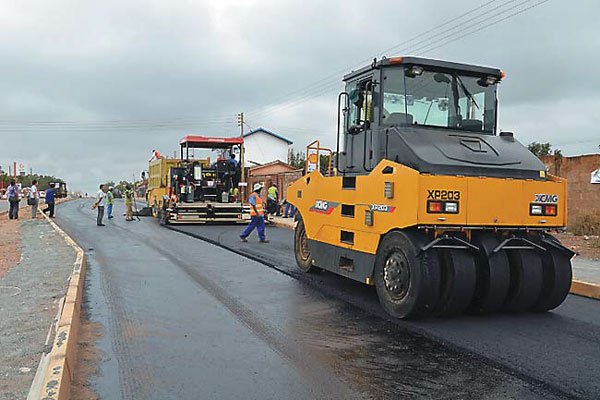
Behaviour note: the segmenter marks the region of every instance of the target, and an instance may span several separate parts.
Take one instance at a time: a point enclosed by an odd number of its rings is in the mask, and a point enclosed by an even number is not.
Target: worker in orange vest
[[[259,237],[261,243],[266,243],[270,242],[266,239],[265,232],[265,218],[263,206],[263,201],[260,195],[261,190],[263,187],[261,183],[256,183],[253,187],[253,191],[249,198],[249,202],[251,206],[250,212],[251,218],[251,222],[241,234],[240,238],[243,242],[247,242],[247,238],[256,227]]]

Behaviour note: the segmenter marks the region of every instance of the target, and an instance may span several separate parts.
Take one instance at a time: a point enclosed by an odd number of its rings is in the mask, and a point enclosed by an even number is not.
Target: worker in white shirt
[[[37,184],[38,182],[37,180],[33,180],[32,185],[31,185],[28,197],[28,205],[32,206],[31,214],[31,218],[34,219],[36,218],[39,201],[39,192],[37,188]]]
[[[106,193],[105,185],[101,184],[97,193],[96,198],[94,205],[97,209],[98,212],[97,217],[97,226],[105,226],[102,221],[104,216],[105,201]]]

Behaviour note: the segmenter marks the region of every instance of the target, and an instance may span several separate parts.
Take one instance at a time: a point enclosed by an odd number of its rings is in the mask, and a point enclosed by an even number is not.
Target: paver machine
[[[295,253],[298,267],[307,272],[323,269],[375,286],[381,304],[388,313],[399,318],[504,310],[510,312],[550,310],[560,305],[568,294],[572,278],[571,261],[573,253],[549,233],[566,227],[567,186],[564,179],[547,174],[545,165],[509,132],[497,132],[497,89],[505,74],[500,69],[414,57],[395,57],[382,59],[344,76],[345,90],[338,96],[338,127],[337,148],[333,155],[333,168],[316,168],[289,187],[287,199],[296,206]],[[318,146],[316,160],[322,159]]]
[[[243,193],[239,190],[245,186],[242,170],[242,160],[231,158],[231,154],[243,155],[243,138],[239,137],[222,138],[217,137],[193,136],[189,135],[180,140],[180,152],[181,158],[175,163],[170,164],[166,161],[164,168],[168,167],[167,186],[157,209],[158,216],[162,224],[201,223],[246,223],[250,219],[248,206],[243,203]],[[212,150],[217,152],[217,159],[212,163],[210,158],[196,159],[190,157],[190,149]]]

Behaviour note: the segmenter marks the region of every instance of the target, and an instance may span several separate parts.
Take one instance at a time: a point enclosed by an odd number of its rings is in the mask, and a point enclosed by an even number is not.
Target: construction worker
[[[278,193],[277,186],[273,183],[272,183],[267,192],[267,208],[269,213],[274,215],[279,214],[278,209]]]
[[[108,188],[108,192],[106,194],[107,219],[112,219],[113,217],[112,213],[114,201],[113,188],[112,186]]]
[[[128,183],[124,192],[124,202],[126,210],[126,221],[133,221],[133,211],[132,207],[133,203],[133,190],[132,192],[131,187]]]
[[[266,243],[270,242],[266,239],[265,232],[265,218],[262,199],[260,196],[260,192],[263,187],[261,183],[256,183],[253,188],[253,191],[249,198],[249,202],[251,206],[250,214],[251,216],[251,222],[241,234],[240,238],[243,242],[247,242],[247,238],[256,227],[259,237],[261,243]]]

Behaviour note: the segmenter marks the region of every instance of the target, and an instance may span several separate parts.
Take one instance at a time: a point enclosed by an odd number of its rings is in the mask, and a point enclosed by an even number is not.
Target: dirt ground
[[[26,398],[42,354],[49,350],[49,344],[52,340],[50,329],[60,305],[60,298],[64,296],[75,257],[74,251],[54,229],[41,217],[34,221],[26,216],[28,209],[21,210],[19,221],[8,220],[6,215],[0,215],[0,254],[2,258],[2,273],[0,277],[0,343],[0,400],[9,399]]]
[[[566,246],[574,251],[580,256],[589,259],[596,260],[600,260],[600,238],[596,237],[590,237],[578,236],[567,232],[554,235]]]

